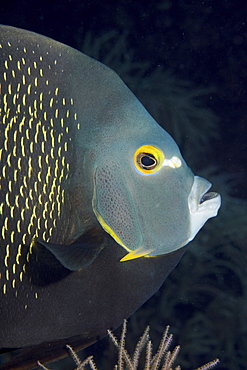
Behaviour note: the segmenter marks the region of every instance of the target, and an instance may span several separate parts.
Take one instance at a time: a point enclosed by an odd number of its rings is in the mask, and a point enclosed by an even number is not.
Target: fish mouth
[[[215,198],[220,196],[219,195],[217,192],[206,192],[202,195],[201,196],[199,200],[199,204],[201,204],[205,202]]]
[[[188,199],[188,203],[189,209],[191,214],[195,214],[199,212],[203,212],[207,211],[209,218],[215,216],[219,207],[221,202],[221,198],[219,194],[213,191],[209,191],[212,185],[210,182],[205,179],[195,175],[193,185]],[[212,215],[208,214],[212,213]]]
[[[188,198],[188,205],[190,213],[190,228],[189,237],[187,242],[193,239],[197,233],[209,218],[216,216],[220,207],[221,203],[221,199],[220,195],[216,192],[212,191],[210,192],[209,190],[212,186],[210,182],[205,179],[198,176],[194,176],[194,182],[192,186],[191,191]]]

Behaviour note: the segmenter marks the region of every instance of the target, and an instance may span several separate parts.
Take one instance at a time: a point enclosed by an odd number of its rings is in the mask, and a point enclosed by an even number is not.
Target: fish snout
[[[212,185],[209,181],[203,178],[198,176],[194,176],[194,181],[188,199],[188,204],[190,215],[190,232],[189,241],[193,239],[198,232],[208,219],[216,216],[220,207],[221,203],[221,196],[216,192],[208,192]]]

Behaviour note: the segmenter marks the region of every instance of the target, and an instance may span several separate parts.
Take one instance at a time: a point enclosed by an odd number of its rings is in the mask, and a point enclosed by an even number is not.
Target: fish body
[[[0,26],[0,66],[1,70],[0,141],[1,174],[0,213],[1,221],[0,258],[0,347],[21,347],[74,336],[81,334],[85,343],[91,343],[104,334],[107,328],[117,326],[157,290],[184,252],[184,247],[196,234],[208,218],[215,216],[220,205],[220,196],[216,193],[207,193],[211,185],[207,180],[195,176],[184,161],[177,145],[167,132],[158,125],[115,72],[97,61],[67,46],[35,33],[6,26]]]

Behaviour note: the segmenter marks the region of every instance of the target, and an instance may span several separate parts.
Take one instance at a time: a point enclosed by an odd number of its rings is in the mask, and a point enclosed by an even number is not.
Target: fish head
[[[144,256],[148,257],[170,253],[184,246],[192,240],[207,220],[216,215],[220,205],[220,195],[216,193],[207,193],[211,185],[206,179],[194,175],[184,160],[177,145],[170,135],[156,123],[150,116],[149,123],[142,133],[135,134],[135,128],[130,136],[123,132],[121,136],[115,136],[102,157],[102,163],[97,166],[95,170],[94,182],[93,209],[96,216],[101,225],[128,253],[122,260],[123,261]]]

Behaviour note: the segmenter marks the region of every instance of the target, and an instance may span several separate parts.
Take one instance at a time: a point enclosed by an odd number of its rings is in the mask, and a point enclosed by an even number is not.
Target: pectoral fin
[[[71,245],[49,243],[42,240],[35,240],[35,243],[43,246],[50,251],[61,264],[66,268],[72,271],[83,269],[87,267],[91,264],[101,251],[106,245],[105,239],[102,235],[101,230],[95,228],[91,229],[84,234]]]

